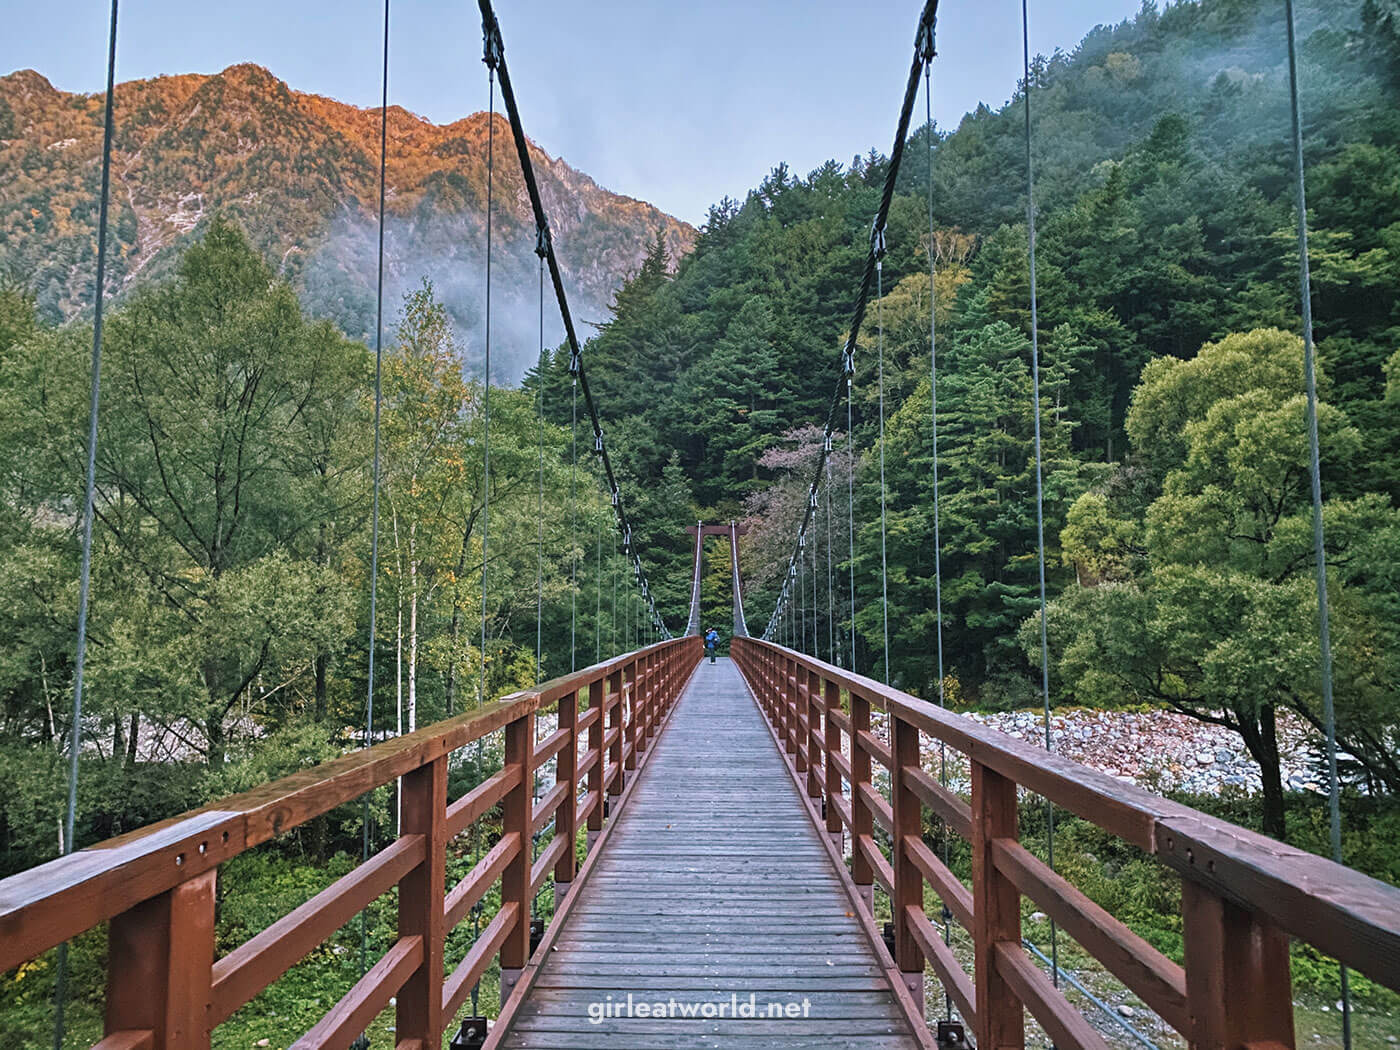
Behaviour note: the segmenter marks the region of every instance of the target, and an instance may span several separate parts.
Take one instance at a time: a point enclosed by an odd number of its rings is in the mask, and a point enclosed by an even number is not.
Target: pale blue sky
[[[831,157],[843,162],[873,146],[888,151],[910,56],[920,0],[713,0],[709,2],[626,0],[497,0],[497,10],[527,131],[539,144],[615,191],[643,198],[695,224],[724,194],[740,197],[781,160],[802,175]],[[260,63],[297,88],[361,105],[378,105],[382,5],[376,0],[243,0],[239,3],[198,5],[185,0],[124,0],[119,34],[118,77],[124,80],[178,72],[213,72],[243,60]],[[447,122],[487,106],[477,4],[394,0],[391,37],[390,100],[437,122]],[[939,20],[934,115],[946,127],[981,100],[997,105],[1007,99],[1020,73],[1020,0],[945,0]],[[34,67],[65,90],[96,91],[103,85],[108,5],[106,0],[0,0],[0,18],[12,31],[0,38],[0,72]],[[1092,26],[1132,16],[1141,0],[1031,0],[1032,50],[1071,49]]]

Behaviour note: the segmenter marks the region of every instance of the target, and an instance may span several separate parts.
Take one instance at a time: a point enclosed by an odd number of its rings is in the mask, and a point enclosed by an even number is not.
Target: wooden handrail
[[[978,1045],[1006,1048],[1024,1046],[1023,1012],[1028,1009],[1060,1045],[1100,1050],[1102,1040],[1025,952],[1020,942],[1020,899],[1028,896],[1195,1047],[1265,1045],[1284,1050],[1294,1047],[1287,937],[1296,936],[1391,989],[1400,990],[1400,890],[1355,871],[1140,789],[852,672],[763,640],[735,637],[730,651],[789,757],[795,726],[802,725],[808,764],[826,769],[823,778],[807,778],[793,761],[795,779],[817,785],[830,833],[850,835],[852,881],[860,888],[878,881],[890,891],[898,969],[921,980],[927,961],[973,1027]],[[1016,833],[1017,788],[1029,789],[1157,858],[1183,876],[1184,967],[1166,958],[1020,845]],[[925,736],[953,748],[971,763],[971,804],[941,785],[921,765],[919,741]],[[922,840],[923,809],[972,845],[972,888],[965,887]],[[923,910],[924,885],[930,887],[974,940],[975,975],[969,979]],[[872,781],[872,758],[890,772],[889,802]],[[872,708],[889,716],[888,744],[871,733]],[[889,859],[873,837],[876,822],[891,831]]]
[[[11,969],[105,921],[110,921],[106,1030],[101,1050],[170,1050],[210,1046],[210,1031],[288,970],[375,898],[397,886],[399,898],[399,938],[346,995],[294,1045],[299,1048],[344,1045],[396,996],[398,1045],[437,1046],[468,993],[499,952],[503,972],[522,967],[530,955],[530,903],[551,876],[562,889],[574,876],[577,821],[595,830],[603,827],[602,797],[621,793],[622,770],[637,765],[702,656],[699,638],[682,638],[652,645],[498,700],[475,710],[69,855],[0,881],[0,972]],[[214,958],[214,874],[226,860],[402,777],[401,829],[395,842],[219,960]],[[447,799],[447,763],[451,753],[502,729],[505,733],[505,766],[454,802]],[[444,885],[447,842],[499,806],[502,836],[455,887]],[[499,881],[502,906],[450,977],[443,974],[443,949],[448,933]],[[555,782],[536,803],[532,789],[535,769],[554,758]],[[558,708],[558,728],[543,741],[536,741],[536,714]],[[532,833],[555,821],[554,837],[537,858],[531,856]],[[588,697],[588,714],[577,712],[583,696]]]

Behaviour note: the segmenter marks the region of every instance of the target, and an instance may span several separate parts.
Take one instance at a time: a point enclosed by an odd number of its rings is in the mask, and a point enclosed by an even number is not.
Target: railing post
[[[604,753],[603,742],[604,738],[609,678],[600,678],[589,685],[589,709],[598,709],[598,713],[589,727],[587,751],[590,756],[596,756],[589,770],[587,786],[589,797],[597,797],[587,819],[589,850],[603,826],[604,786],[608,755]]]
[[[874,822],[873,813],[865,801],[860,785],[871,783],[871,755],[859,742],[859,733],[871,730],[871,714],[869,701],[853,689],[849,692],[850,704],[850,761],[851,771],[850,802],[852,817],[852,879],[873,914],[873,868],[861,849],[862,839],[870,839],[873,844]]]
[[[210,1047],[209,1011],[214,949],[215,891],[217,869],[196,876],[114,918],[110,921],[105,1024],[106,1033],[147,1029],[153,1032],[152,1050],[195,1050]]]
[[[826,679],[823,683],[824,727],[825,738],[824,751],[824,762],[826,813],[826,830],[835,840],[838,850],[842,844],[843,827],[836,801],[842,794],[841,771],[830,756],[841,752],[841,728],[831,717],[831,712],[840,707],[840,688],[837,682]]]
[[[425,1047],[440,1045],[444,1023],[442,1016],[445,857],[446,851],[447,757],[442,756],[403,775],[400,835],[423,835],[426,848],[425,859],[399,882],[398,927],[399,937],[420,936],[423,946],[423,962],[398,992],[396,1006],[396,1037],[399,1041],[420,1039]]]
[[[1271,924],[1186,877],[1182,884],[1182,915],[1188,1006],[1191,1029],[1187,1036],[1192,1050],[1226,1050],[1250,1044],[1289,1048],[1295,1047],[1288,937]]]
[[[789,753],[794,754],[794,770],[800,777],[808,772],[810,750],[809,746],[811,702],[808,670],[799,664],[794,664],[792,735]]]
[[[822,742],[822,707],[821,680],[815,671],[808,671],[806,692],[808,733],[806,743],[808,762],[807,793],[811,798],[820,798],[822,791],[822,760],[818,757],[823,755]]]
[[[568,845],[556,863],[554,871],[555,893],[555,907],[565,897],[573,880],[576,866],[575,844],[577,828],[577,780],[576,776],[578,739],[576,729],[579,695],[576,690],[559,699],[558,723],[560,730],[567,729],[569,736],[568,742],[556,759],[556,784],[568,784],[568,790],[555,815],[555,837],[562,836]],[[590,695],[593,687],[589,684]]]
[[[922,840],[922,803],[910,786],[909,770],[920,766],[920,736],[918,728],[897,715],[891,714],[891,796],[893,823],[891,863],[894,876],[892,915],[896,936],[896,962],[915,1001],[924,1003],[923,986],[924,960],[922,952],[910,931],[905,908],[923,909],[923,875],[908,855],[907,839]]]
[[[797,664],[794,659],[788,657],[785,661],[782,704],[783,710],[782,718],[784,746],[787,755],[796,755],[797,732],[796,719],[798,707]]]
[[[624,748],[626,741],[630,740],[631,728],[626,724],[625,698],[623,688],[623,675],[620,669],[609,675],[605,706],[611,705],[608,721],[608,731],[618,730],[610,748],[610,763],[618,769],[618,773],[609,784],[607,793],[612,796],[620,795],[623,788],[623,769],[634,769],[635,762],[634,755],[627,753],[624,767]]]
[[[505,1003],[529,957],[532,852],[533,756],[535,737],[535,713],[530,711],[505,726],[504,761],[507,767],[515,766],[521,771],[519,780],[502,801],[502,830],[505,835],[519,835],[519,848],[503,873],[501,889],[502,907],[517,906],[516,920],[500,949],[501,987],[500,1001]]]
[[[627,707],[626,734],[628,744],[626,768],[630,770],[635,768],[641,752],[645,750],[645,742],[644,727],[641,723],[644,713],[640,705],[636,685],[636,662],[625,663],[622,673],[622,686],[623,704]]]
[[[977,1011],[977,1046],[989,1050],[1017,1050],[1024,1047],[1024,1007],[996,968],[996,947],[999,942],[1008,942],[1021,952],[1020,895],[1015,885],[995,867],[991,844],[998,838],[1016,840],[1018,823],[1016,783],[974,760],[971,764],[972,862],[974,908],[973,932],[975,959],[974,970]]]

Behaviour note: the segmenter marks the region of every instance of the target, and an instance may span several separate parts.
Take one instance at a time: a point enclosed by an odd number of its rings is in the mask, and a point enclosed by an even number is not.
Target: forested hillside
[[[1162,703],[1229,722],[1266,770],[1272,828],[1280,829],[1271,713],[1288,707],[1316,719],[1315,599],[1309,599],[1308,508],[1284,28],[1275,5],[1256,0],[1157,5],[1034,64],[1033,97],[1039,216],[1039,311],[1055,696],[1059,702]],[[672,278],[655,256],[617,298],[615,320],[588,348],[593,376],[641,481],[676,463],[692,485],[695,517],[749,516],[754,527],[744,554],[750,625],[765,624],[803,502],[887,161],[875,152],[797,177],[781,165],[743,202],[720,202]],[[1400,636],[1396,500],[1400,495],[1400,307],[1400,18],[1391,2],[1301,5],[1302,74],[1317,322],[1324,383],[1323,448],[1345,697],[1345,742],[1370,785],[1400,786],[1392,758]],[[944,624],[949,693],[963,703],[1019,707],[1035,702],[1036,558],[1022,94],[998,111],[984,106],[932,140],[938,338]],[[854,376],[856,665],[873,672],[882,658],[877,420],[877,319],[883,318],[892,677],[906,688],[931,697],[936,691],[929,354],[928,128],[919,130],[907,151],[889,225],[883,302],[868,311]],[[842,440],[816,527],[816,643],[823,654],[848,631],[847,500]],[[681,614],[687,553],[680,509],[653,537],[674,539],[656,576],[673,581],[669,615]],[[826,537],[834,548],[833,594],[826,593]]]
[[[297,91],[260,66],[245,62],[213,75],[185,74],[116,85],[110,276],[119,294],[170,274],[182,253],[217,213],[237,219],[255,246],[295,288],[310,314],[334,321],[354,338],[368,339],[374,327],[379,112]],[[60,92],[34,69],[0,77],[0,268],[23,278],[46,321],[58,321],[91,309],[104,96]],[[488,122],[483,112],[440,126],[392,105],[388,123],[386,256],[388,292],[395,299],[429,271],[459,332],[479,332],[481,317]],[[659,231],[677,252],[690,246],[693,229],[644,202],[610,192],[532,143],[532,157],[580,315],[592,320],[603,314],[610,296]],[[497,326],[508,333],[500,374],[514,382],[533,360],[534,334],[534,226],[505,120],[497,114],[495,213],[498,275]],[[474,340],[459,347],[474,366],[481,353]],[[551,315],[551,341],[563,330]]]

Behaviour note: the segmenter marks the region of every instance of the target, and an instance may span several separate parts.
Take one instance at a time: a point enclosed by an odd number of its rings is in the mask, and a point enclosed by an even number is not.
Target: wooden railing
[[[1027,897],[1193,1046],[1202,1050],[1295,1047],[1289,952],[1290,937],[1298,938],[1392,989],[1400,990],[1400,890],[1329,861],[1159,797],[856,674],[761,640],[735,637],[730,648],[810,799],[815,820],[823,803],[827,831],[851,836],[851,877],[867,898],[875,881],[889,893],[895,937],[894,961],[903,974],[923,975],[926,961],[973,1029],[978,1047],[1003,1049],[1024,1047],[1024,1016],[1029,1010],[1060,1050],[1104,1050],[1106,1043],[1022,948],[1021,897]],[[1169,959],[1065,880],[1018,842],[1017,787],[1030,790],[1154,856],[1182,876],[1184,967]],[[970,764],[970,805],[922,767],[920,744],[927,737],[963,754]],[[924,808],[972,846],[970,890],[922,839]],[[926,884],[974,941],[974,974],[967,975],[923,907]],[[872,762],[889,770],[889,800],[872,781]],[[872,729],[872,708],[886,713],[888,745]],[[888,858],[874,837],[876,823],[889,834]]]
[[[605,797],[621,795],[626,770],[636,769],[702,654],[699,638],[686,637],[645,648],[209,806],[91,847],[0,881],[0,972],[7,971],[91,928],[109,921],[104,1050],[172,1050],[210,1046],[210,1032],[385,892],[398,886],[398,939],[337,1004],[293,1045],[299,1050],[345,1047],[395,998],[398,1050],[433,1050],[498,952],[503,973],[523,968],[529,955],[531,901],[552,875],[558,892],[574,877],[578,829],[602,830]],[[403,778],[399,835],[389,846],[237,948],[215,959],[215,881],[219,864],[397,778]],[[503,729],[504,766],[459,799],[448,800],[448,761],[454,751]],[[503,834],[467,875],[449,890],[444,884],[447,843],[499,806]],[[444,974],[444,938],[499,881],[501,907],[451,974]],[[555,785],[535,802],[534,772],[557,755]],[[536,716],[556,707],[559,728],[537,743]],[[534,860],[532,835],[555,820],[555,832],[547,848]]]

